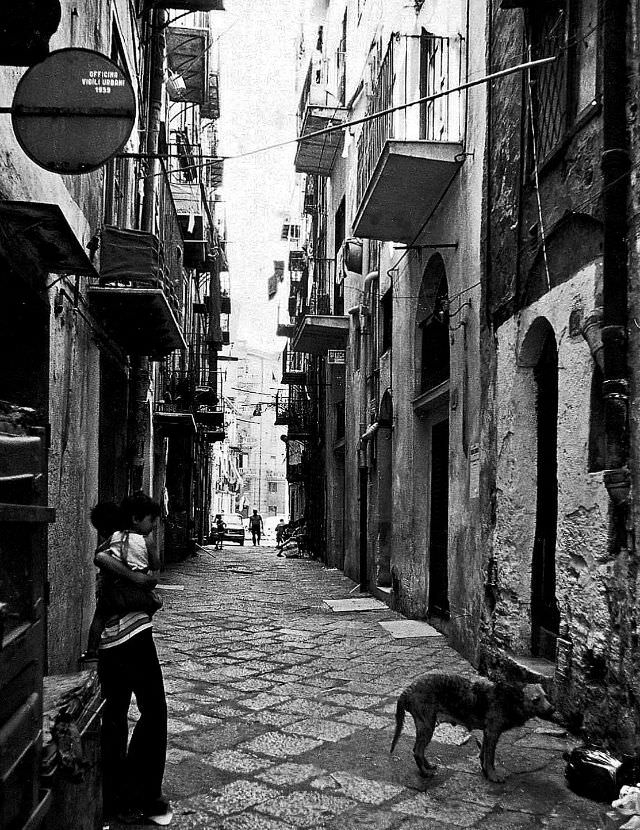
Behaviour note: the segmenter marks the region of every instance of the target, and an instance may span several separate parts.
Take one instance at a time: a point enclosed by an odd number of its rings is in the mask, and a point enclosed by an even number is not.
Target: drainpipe
[[[364,592],[368,590],[368,546],[367,542],[368,532],[368,481],[367,442],[374,436],[377,429],[377,423],[367,428],[366,421],[362,421],[360,427],[361,435],[358,444],[359,498],[359,557],[360,591]],[[369,319],[370,311],[368,303],[370,298],[370,290],[373,282],[377,280],[379,275],[376,270],[368,273],[363,282],[363,300],[359,310],[361,318],[362,345],[361,362],[361,417],[365,418],[368,403],[366,378],[372,356],[372,351],[369,347],[369,339],[371,335]]]
[[[159,135],[164,77],[165,32],[167,17],[166,10],[155,9],[152,13],[149,66],[147,83],[148,93],[148,107],[144,150],[147,154],[141,216],[141,226],[144,231],[154,232],[155,189],[156,183],[158,139]],[[130,462],[129,489],[133,491],[145,488],[145,458],[149,437],[148,395],[151,376],[151,365],[147,356],[132,356],[130,360],[129,451]]]
[[[606,457],[605,485],[615,505],[622,505],[628,502],[630,487],[630,473],[627,465],[628,453],[627,306],[627,209],[629,189],[629,152],[626,125],[625,89],[627,84],[626,73],[626,0],[605,0],[603,12],[603,150],[602,159],[603,185],[602,190],[604,233],[603,274],[603,323],[602,334],[604,373],[603,394],[605,411]]]

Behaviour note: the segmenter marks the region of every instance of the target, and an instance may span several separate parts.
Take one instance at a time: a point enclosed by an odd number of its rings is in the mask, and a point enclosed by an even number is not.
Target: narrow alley
[[[221,551],[201,547],[197,556],[173,566],[163,574],[165,609],[156,616],[156,637],[164,672],[169,711],[169,748],[164,786],[175,807],[173,825],[180,830],[290,830],[297,828],[418,830],[466,827],[499,829],[520,828],[596,829],[602,807],[573,795],[564,784],[562,752],[569,744],[554,724],[535,720],[501,737],[497,760],[509,771],[505,784],[490,784],[480,773],[476,740],[459,727],[440,726],[430,750],[440,768],[432,780],[420,779],[412,758],[413,725],[409,716],[394,756],[389,755],[397,693],[414,678],[426,670],[441,669],[473,674],[474,670],[438,635],[396,639],[381,625],[390,622],[416,625],[384,607],[368,611],[333,611],[326,601],[360,599],[355,584],[338,572],[311,560],[277,558],[274,548],[227,546]]]

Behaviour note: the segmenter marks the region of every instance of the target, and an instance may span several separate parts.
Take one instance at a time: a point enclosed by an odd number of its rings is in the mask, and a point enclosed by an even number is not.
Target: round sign
[[[29,68],[18,83],[12,105],[12,123],[15,135],[22,149],[35,163],[47,170],[61,174],[83,174],[97,169],[125,146],[134,126],[136,115],[135,93],[130,82],[121,68],[106,56],[91,50],[80,48],[68,48],[53,52],[41,62]]]

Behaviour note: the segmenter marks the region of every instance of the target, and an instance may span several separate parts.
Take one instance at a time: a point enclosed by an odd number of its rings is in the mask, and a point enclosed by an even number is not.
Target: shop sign
[[[327,360],[328,364],[333,365],[344,365],[346,362],[346,354],[345,350],[328,350]]]

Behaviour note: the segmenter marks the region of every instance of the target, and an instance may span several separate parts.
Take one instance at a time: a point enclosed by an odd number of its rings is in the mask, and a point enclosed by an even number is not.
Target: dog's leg
[[[425,717],[419,717],[413,716],[416,730],[416,738],[413,753],[416,764],[421,774],[425,776],[431,776],[438,767],[425,759],[425,751],[431,740],[435,728],[436,720],[436,714],[434,713]]]
[[[490,781],[499,783],[505,780],[505,775],[498,773],[495,769],[495,752],[499,737],[499,733],[485,729],[483,733],[483,742],[480,754],[481,765],[483,773]]]

